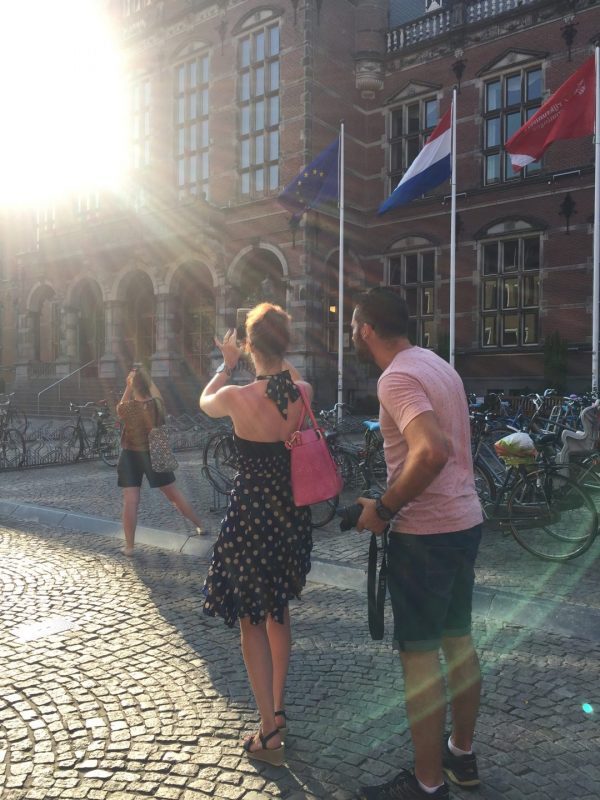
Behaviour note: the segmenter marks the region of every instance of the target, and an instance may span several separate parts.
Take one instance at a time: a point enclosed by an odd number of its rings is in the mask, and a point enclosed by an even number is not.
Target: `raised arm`
[[[202,411],[211,417],[216,418],[230,415],[232,398],[239,389],[239,387],[227,385],[242,353],[236,342],[235,331],[230,328],[221,341],[215,336],[215,343],[223,355],[223,364],[204,388],[200,396],[199,404]]]

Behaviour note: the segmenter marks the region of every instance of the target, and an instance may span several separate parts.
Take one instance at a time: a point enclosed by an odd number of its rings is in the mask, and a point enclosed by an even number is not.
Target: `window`
[[[427,138],[438,123],[438,100],[430,98],[415,101],[391,112],[390,151],[390,178],[391,188],[395,187],[423,146]]]
[[[124,16],[129,16],[136,13],[149,6],[152,5],[152,0],[122,0],[122,12]]]
[[[176,68],[175,125],[175,153],[178,194],[179,199],[203,194],[208,198],[209,158],[209,55],[202,55],[185,61]]]
[[[279,97],[279,53],[280,49],[278,24],[259,29],[239,40],[238,61],[238,97],[239,167],[241,195],[246,198],[263,195],[277,190],[279,185],[279,122],[280,118]]]
[[[36,210],[36,224],[38,235],[42,232],[47,232],[55,230],[56,224],[56,213],[54,205],[49,205],[47,206],[41,207]]]
[[[522,177],[540,172],[541,162],[534,162],[519,172],[513,172],[509,155],[504,150],[504,143],[541,107],[542,95],[542,68],[536,67],[498,77],[485,83],[484,100],[483,148],[484,154],[484,185],[490,185],[502,182],[518,180]]]
[[[131,116],[132,126],[132,165],[135,170],[150,165],[150,120],[151,88],[150,79],[144,79],[132,87],[132,112]]]
[[[101,203],[100,199],[100,195],[98,191],[93,191],[88,193],[78,195],[75,200],[75,214],[80,221],[95,219],[99,216]]]
[[[483,347],[513,347],[539,344],[539,292],[540,236],[506,238],[482,243],[480,249],[480,267],[482,275],[481,312],[481,343]]]
[[[436,345],[434,319],[434,307],[435,255],[434,250],[422,250],[417,252],[409,252],[390,259],[389,266],[389,285],[393,287],[401,287],[409,309],[409,338],[412,343],[427,348],[432,348]]]

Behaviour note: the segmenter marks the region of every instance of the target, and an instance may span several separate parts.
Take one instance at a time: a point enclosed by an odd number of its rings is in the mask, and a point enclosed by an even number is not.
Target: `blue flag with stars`
[[[283,190],[278,197],[279,202],[295,215],[300,215],[308,209],[318,209],[329,203],[338,199],[338,176],[339,136],[332,143],[318,154],[314,160],[303,169],[298,174]]]

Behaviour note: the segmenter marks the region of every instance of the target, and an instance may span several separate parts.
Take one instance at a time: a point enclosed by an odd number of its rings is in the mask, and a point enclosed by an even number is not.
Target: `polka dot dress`
[[[235,436],[238,455],[238,468],[226,515],[223,521],[203,590],[205,597],[204,612],[211,616],[220,615],[228,626],[233,626],[239,617],[250,617],[252,624],[263,622],[268,614],[281,623],[290,599],[299,597],[310,569],[310,555],[312,547],[312,527],[309,507],[298,508],[294,505],[290,483],[290,455],[283,442],[269,443],[252,442]]]

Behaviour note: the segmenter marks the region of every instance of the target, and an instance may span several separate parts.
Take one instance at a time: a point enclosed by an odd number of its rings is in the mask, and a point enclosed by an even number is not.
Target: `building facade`
[[[416,4],[407,21],[406,5],[384,0],[285,0],[276,4],[245,0],[125,0],[108,4],[127,56],[130,99],[131,162],[127,188],[123,195],[85,195],[36,212],[35,218],[4,220],[2,272],[2,365],[23,394],[83,367],[81,379],[119,386],[132,362],[147,362],[159,384],[191,397],[210,376],[215,364],[213,337],[235,323],[239,310],[265,299],[285,305],[293,320],[292,362],[315,384],[320,404],[335,401],[338,314],[343,313],[346,334],[345,397],[351,404],[375,397],[376,370],[357,363],[349,341],[352,298],[359,289],[382,284],[397,287],[409,301],[413,341],[444,353],[448,347],[450,185],[379,218],[375,211],[401,177],[450,102],[452,88],[458,84],[457,133],[458,242],[457,246],[456,365],[469,391],[534,389],[546,386],[547,338],[557,331],[569,349],[567,381],[574,391],[591,383],[593,162],[592,137],[557,144],[520,175],[512,174],[502,144],[592,52],[592,36],[600,30],[600,14],[597,0],[470,0]],[[310,211],[298,222],[277,203],[277,195],[298,171],[337,136],[341,119],[345,121],[345,310],[338,307],[338,219],[333,213]]]

